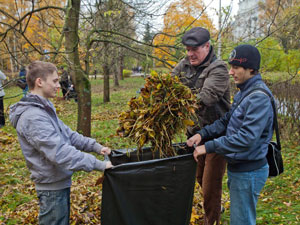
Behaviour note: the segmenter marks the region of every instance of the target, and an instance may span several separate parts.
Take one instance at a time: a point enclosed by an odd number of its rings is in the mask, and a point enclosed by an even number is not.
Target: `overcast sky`
[[[219,0],[204,0],[204,2],[206,5],[210,5],[208,7],[208,11],[207,11],[211,19],[213,19],[214,24],[218,29],[218,17],[215,10],[219,10]],[[238,8],[238,4],[239,0],[221,0],[221,5],[222,7],[226,7],[231,5],[232,9],[231,16],[232,17],[237,14]]]

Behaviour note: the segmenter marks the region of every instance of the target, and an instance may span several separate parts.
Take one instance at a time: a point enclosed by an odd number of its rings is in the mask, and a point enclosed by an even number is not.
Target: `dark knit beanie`
[[[246,68],[257,70],[259,70],[260,66],[260,61],[261,57],[259,52],[257,48],[251,45],[245,44],[244,45],[240,45],[235,48],[230,54],[229,59],[229,64],[239,66]]]
[[[182,43],[186,46],[190,46],[195,47],[200,46],[210,40],[210,34],[208,30],[204,28],[200,27],[194,27],[186,32],[183,36],[182,39]]]

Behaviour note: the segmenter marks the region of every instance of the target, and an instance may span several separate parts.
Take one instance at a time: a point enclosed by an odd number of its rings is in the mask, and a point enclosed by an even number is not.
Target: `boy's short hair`
[[[49,75],[53,74],[53,72],[57,71],[57,69],[55,65],[51,63],[47,62],[37,61],[33,61],[27,68],[27,70],[26,81],[30,90],[34,89],[35,85],[35,82],[37,78],[42,78],[40,79],[46,80],[48,76]]]

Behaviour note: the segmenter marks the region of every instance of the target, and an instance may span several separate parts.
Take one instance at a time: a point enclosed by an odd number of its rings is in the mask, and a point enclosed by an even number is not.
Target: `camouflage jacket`
[[[192,66],[189,62],[188,57],[181,60],[177,66],[173,69],[172,74],[174,76],[178,76],[183,83],[189,87],[196,96],[198,101],[198,111],[196,112],[197,118],[194,118],[195,126],[188,129],[188,135],[191,135],[204,126],[212,123],[218,119],[226,113],[230,108],[230,85],[229,76],[226,63],[222,61],[217,59],[214,53],[212,47],[210,52],[206,59],[204,63],[196,67]]]

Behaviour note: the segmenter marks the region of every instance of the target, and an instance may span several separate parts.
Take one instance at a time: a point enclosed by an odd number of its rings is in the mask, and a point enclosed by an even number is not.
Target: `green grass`
[[[33,182],[30,179],[30,174],[28,170],[19,145],[15,129],[8,123],[8,115],[6,115],[7,126],[0,130],[0,197],[0,224],[37,224],[37,215],[38,211],[37,200]],[[300,206],[299,199],[300,194],[299,185],[299,164],[300,160],[299,155],[300,148],[297,142],[300,137],[296,137],[295,142],[283,140],[283,154],[285,166],[285,172],[277,178],[268,179],[258,203],[257,212],[257,224],[300,224],[299,219]],[[111,102],[107,103],[103,103],[103,80],[92,80],[92,121],[91,125],[92,129],[92,137],[101,143],[115,149],[130,147],[136,147],[127,140],[116,136],[116,129],[118,126],[118,114],[122,111],[128,109],[127,102],[133,97],[137,95],[136,91],[140,89],[144,82],[143,78],[139,77],[127,78],[120,82],[120,87],[114,87],[111,81]],[[90,173],[82,172],[76,172],[73,177],[73,183],[71,199],[72,203],[71,216],[71,223],[78,224],[100,224],[101,190],[100,186],[95,186],[95,182],[102,174],[94,171]],[[77,106],[74,100],[68,101],[59,101],[54,101],[59,117],[69,126],[73,129],[76,129],[77,119]],[[222,217],[221,224],[229,224],[229,196],[226,183],[227,175],[223,180],[223,204],[226,210]],[[18,87],[11,87],[6,90],[6,97],[14,96],[19,93],[22,93]],[[13,98],[8,98],[4,100],[5,110],[10,105],[20,100],[23,95]],[[175,142],[181,142],[185,141],[185,135],[179,135]],[[197,201],[195,201],[194,208],[201,212]],[[195,198],[200,196],[200,192],[198,188],[195,193]],[[195,224],[202,224],[203,222],[200,217]],[[88,219],[91,213],[94,214],[93,221]],[[97,156],[100,160],[103,157]]]

